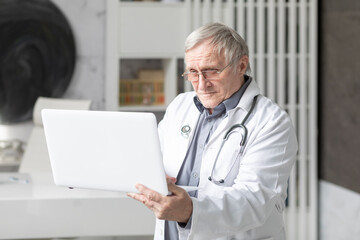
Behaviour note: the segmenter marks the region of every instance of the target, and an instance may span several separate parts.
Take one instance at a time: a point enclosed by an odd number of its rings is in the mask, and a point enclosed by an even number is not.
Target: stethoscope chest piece
[[[189,135],[191,131],[191,127],[188,125],[184,125],[183,127],[182,125],[181,131],[181,135],[185,138],[189,138]]]

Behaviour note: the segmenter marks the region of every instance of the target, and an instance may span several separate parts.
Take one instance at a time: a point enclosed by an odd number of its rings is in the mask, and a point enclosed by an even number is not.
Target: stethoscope
[[[213,176],[214,170],[216,166],[217,161],[225,142],[226,142],[231,134],[234,133],[234,129],[238,128],[243,129],[244,134],[240,143],[240,154],[241,156],[243,152],[245,147],[245,143],[247,139],[248,131],[248,130],[245,125],[246,122],[248,118],[251,114],[256,104],[258,95],[256,95],[253,100],[251,107],[249,111],[243,120],[240,124],[236,124],[230,127],[228,131],[225,134],[222,140],[222,142],[217,154],[211,171],[211,175],[208,178],[208,180],[214,182],[212,183],[220,184],[224,183],[224,179],[228,176],[236,162],[235,160],[225,177],[218,180],[216,180]]]

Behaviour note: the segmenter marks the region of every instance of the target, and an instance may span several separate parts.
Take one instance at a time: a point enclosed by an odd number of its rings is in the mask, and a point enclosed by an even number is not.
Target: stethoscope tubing
[[[225,134],[223,138],[219,149],[217,154],[211,171],[211,175],[208,178],[208,180],[218,184],[220,183],[224,183],[224,182],[226,178],[229,174],[234,166],[236,161],[234,161],[230,169],[224,178],[219,179],[221,180],[216,180],[213,178],[213,174],[215,169],[218,158],[222,150],[225,143],[228,139],[231,134],[235,132],[232,131],[237,128],[241,128],[244,130],[244,134],[242,139],[240,143],[240,154],[244,153],[243,152],[246,140],[247,140],[248,130],[245,125],[246,122],[249,117],[253,111],[257,101],[257,99],[259,95],[256,95],[253,100],[251,107],[249,111],[243,120],[240,124],[235,124],[232,126],[230,128]]]

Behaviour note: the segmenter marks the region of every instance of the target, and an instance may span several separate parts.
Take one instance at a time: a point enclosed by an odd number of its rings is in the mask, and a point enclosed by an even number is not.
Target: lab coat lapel
[[[173,155],[176,157],[172,160],[172,164],[168,165],[166,170],[168,175],[173,176],[177,176],[178,172],[179,172],[188,150],[190,144],[194,136],[195,130],[200,114],[197,108],[193,105],[192,105],[188,112],[184,113],[186,117],[181,121],[180,127],[178,131],[180,136],[181,141],[176,141],[176,145],[174,151],[176,151],[176,155]],[[183,136],[181,134],[181,128],[187,125],[189,126],[191,130],[188,136],[189,137]]]
[[[244,118],[250,109],[254,97],[260,93],[260,90],[254,80],[252,81],[245,91],[238,104],[235,108],[229,111],[228,117],[224,119],[213,134],[208,143],[206,147],[206,151],[212,149],[216,149],[213,154],[216,154],[221,143],[221,140],[226,131],[233,125],[241,122]],[[202,188],[208,181],[203,180],[211,174],[212,166],[214,166],[215,156],[209,158],[203,159],[203,162],[200,175],[201,175],[201,179],[199,184]]]

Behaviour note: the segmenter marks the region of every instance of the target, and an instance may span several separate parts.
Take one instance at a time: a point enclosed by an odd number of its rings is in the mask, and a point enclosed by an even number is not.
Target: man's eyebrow
[[[200,71],[217,70],[219,70],[219,69],[218,67],[214,67],[206,66],[208,67],[201,68]],[[198,70],[194,68],[186,68],[185,71],[194,71],[198,72]]]
[[[219,66],[217,65],[211,65],[207,66],[203,69],[208,70],[215,69],[219,69]]]
[[[201,70],[210,69],[219,69],[221,64],[220,63],[216,64],[214,63],[210,63],[212,64],[207,64],[201,67]],[[196,67],[192,66],[186,66],[186,69],[190,70],[191,69],[195,69],[196,71]]]

